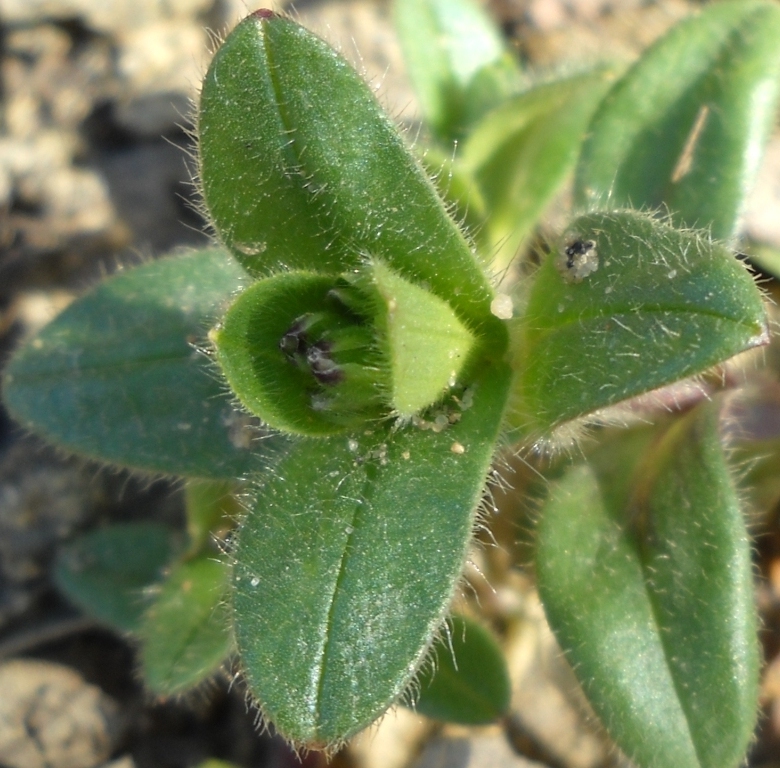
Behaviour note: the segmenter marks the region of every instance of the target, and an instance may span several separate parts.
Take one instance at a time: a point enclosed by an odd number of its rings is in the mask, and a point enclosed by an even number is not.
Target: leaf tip
[[[280,16],[279,14],[269,9],[261,8],[249,14],[249,18],[253,18],[261,20],[266,20],[270,19],[279,18]]]

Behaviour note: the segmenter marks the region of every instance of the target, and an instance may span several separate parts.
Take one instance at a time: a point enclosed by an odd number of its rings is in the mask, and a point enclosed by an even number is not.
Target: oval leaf
[[[176,548],[174,532],[160,524],[143,522],[139,523],[117,524],[93,531],[79,537],[60,551],[54,569],[54,579],[59,589],[75,604],[87,613],[121,632],[133,633],[138,631],[142,615],[149,602],[149,589],[160,582]]]
[[[517,382],[516,423],[533,433],[699,372],[750,347],[769,342],[761,296],[749,274],[727,249],[695,233],[682,232],[642,214],[630,212],[592,213],[576,220],[536,274],[525,316],[515,326],[518,353],[525,363]]]
[[[503,716],[509,707],[511,688],[506,662],[502,651],[492,634],[478,623],[465,617],[455,616],[449,620],[446,635],[439,638],[432,648],[431,667],[426,667],[419,677],[418,684],[420,693],[414,705],[415,710],[431,718],[467,725],[480,725],[492,722]]]
[[[215,673],[233,649],[230,617],[227,604],[227,593],[230,571],[225,563],[215,560],[213,556],[204,555],[176,566],[162,586],[153,604],[146,611],[140,628],[141,650],[141,672],[146,686],[157,695],[170,696],[182,693],[196,686]]]
[[[472,0],[395,0],[394,7],[395,22],[410,78],[415,87],[426,120],[442,142],[449,143],[461,136],[471,122],[517,87],[520,78],[518,66],[508,50],[502,32],[480,5]]]
[[[670,210],[677,224],[710,230],[715,238],[728,239],[735,235],[747,195],[753,183],[774,118],[780,84],[780,7],[774,2],[741,0],[713,3],[692,18],[680,24],[650,49],[606,97],[591,126],[577,173],[574,196],[579,207],[614,206]]]
[[[488,310],[494,291],[431,184],[364,82],[332,48],[290,20],[263,10],[245,19],[229,36],[215,56],[203,84],[198,125],[202,183],[205,201],[219,235],[250,272],[263,276],[282,269],[299,269],[339,274],[361,266],[366,254],[379,259],[413,282],[424,282],[434,294],[450,302],[463,321],[476,331],[495,322]]]
[[[609,473],[633,476],[633,491],[624,504],[615,504],[616,497],[589,466],[577,466],[552,487],[538,527],[537,567],[540,590],[547,616],[592,704],[619,746],[643,768],[730,768],[741,763],[756,720],[759,663],[749,541],[733,483],[719,444],[717,408],[708,403],[672,427],[637,468],[611,451]]]
[[[475,514],[496,441],[506,399],[509,371],[503,366],[487,368],[470,395],[448,405],[452,427],[439,431],[410,426],[395,430],[378,426],[373,432],[301,441],[258,488],[257,500],[238,533],[233,588],[236,637],[247,681],[263,712],[281,734],[295,743],[319,746],[339,743],[377,718],[406,689],[442,621],[465,562]]]
[[[73,304],[15,353],[5,372],[3,391],[5,403],[18,422],[62,447],[100,460],[154,472],[208,478],[234,478],[261,466],[260,454],[249,449],[254,445],[269,454],[281,438],[261,442],[245,427],[246,418],[234,411],[224,387],[215,376],[213,365],[193,348],[247,277],[234,260],[215,249],[155,261],[112,277]]]

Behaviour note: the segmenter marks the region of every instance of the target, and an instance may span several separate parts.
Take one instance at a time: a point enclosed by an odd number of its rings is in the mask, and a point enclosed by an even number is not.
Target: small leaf
[[[591,208],[604,205],[654,209],[667,207],[678,224],[710,230],[714,238],[729,239],[736,235],[745,201],[753,183],[774,119],[780,83],[780,7],[774,2],[741,0],[710,4],[692,18],[680,23],[646,53],[606,97],[592,122],[577,173],[574,196],[578,206]]]
[[[198,480],[189,480],[185,487],[185,510],[187,522],[187,530],[190,540],[188,554],[195,555],[210,543],[214,535],[226,527],[232,527],[232,522],[239,515],[240,507],[236,494],[239,486],[236,482],[224,481],[219,482]]]
[[[484,248],[495,257],[494,268],[498,271],[510,262],[552,198],[575,165],[591,115],[616,76],[613,69],[599,68],[587,72],[541,85],[508,99],[490,112],[474,128],[465,142],[458,159],[460,164],[474,179],[490,215],[485,221]]]
[[[433,647],[432,667],[423,669],[418,682],[421,694],[413,706],[417,711],[431,718],[467,725],[481,725],[495,721],[505,714],[509,706],[511,687],[504,655],[490,632],[477,623],[464,617],[455,616],[450,619],[446,636],[440,637]]]
[[[394,7],[396,26],[410,77],[416,89],[426,121],[443,143],[450,143],[461,136],[471,123],[518,86],[520,78],[519,67],[509,52],[501,31],[480,5],[472,0],[395,0]]]
[[[170,696],[185,692],[213,675],[231,652],[233,647],[230,617],[226,602],[229,579],[229,570],[226,564],[215,560],[212,556],[202,556],[196,559],[183,562],[174,568],[153,603],[145,613],[140,631],[141,646],[141,669],[144,681],[148,688],[157,695]]]
[[[719,443],[717,406],[705,404],[670,428],[637,466],[614,449],[609,452],[605,478],[601,480],[603,462],[596,456],[596,469],[581,464],[553,485],[538,527],[537,573],[546,614],[592,704],[619,746],[642,768],[732,768],[742,762],[756,719],[759,663],[749,540],[733,483]],[[609,492],[613,476],[634,477],[624,498]]]
[[[175,551],[174,533],[165,526],[153,523],[139,523],[117,524],[82,535],[60,550],[54,569],[54,579],[59,589],[77,606],[100,621],[124,633],[134,633],[138,631],[143,612],[148,604],[150,588],[159,582]]]
[[[695,233],[682,232],[636,212],[590,213],[576,220],[536,274],[525,317],[515,324],[518,355],[525,362],[517,382],[515,423],[531,431],[542,430],[701,371],[744,350],[769,341],[762,299],[749,274],[727,249]]]
[[[235,412],[212,364],[192,346],[205,340],[206,330],[247,277],[234,260],[217,250],[207,250],[152,262],[112,277],[78,300],[15,353],[5,372],[3,391],[6,405],[19,422],[60,446],[100,460],[158,473],[213,478],[235,478],[262,466],[260,447],[268,456],[282,438],[258,442],[243,424],[245,417]]]
[[[380,425],[369,431],[346,436],[300,440],[273,475],[265,477],[257,489],[257,500],[239,530],[233,586],[236,637],[247,682],[264,713],[282,735],[297,744],[321,745],[341,742],[377,718],[406,689],[444,617],[465,562],[475,516],[501,423],[510,373],[505,366],[489,366],[468,395],[443,405],[439,413],[453,425],[441,431],[410,426],[394,429]]]
[[[214,58],[203,85],[198,128],[204,198],[219,235],[245,267],[258,277],[284,270],[307,270],[336,275],[361,267],[366,256],[379,259],[410,282],[425,283],[431,292],[450,303],[463,322],[476,332],[498,323],[488,310],[494,292],[459,230],[446,212],[433,187],[364,82],[332,48],[287,18],[258,12],[248,17],[231,33]]]

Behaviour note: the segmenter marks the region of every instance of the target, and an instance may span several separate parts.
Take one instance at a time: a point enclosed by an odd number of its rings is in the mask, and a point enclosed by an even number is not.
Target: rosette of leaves
[[[654,217],[626,209],[591,211],[575,217],[515,303],[495,283],[398,132],[361,79],[331,47],[285,16],[259,10],[240,23],[217,51],[203,83],[198,116],[200,179],[207,213],[222,247],[163,260],[112,278],[76,303],[16,353],[4,376],[4,399],[18,420],[62,446],[133,468],[189,477],[190,543],[167,580],[159,578],[140,619],[144,669],[162,691],[177,692],[214,671],[215,658],[233,651],[264,718],[297,746],[333,748],[377,718],[406,692],[431,653],[441,658],[440,634],[466,560],[488,470],[497,450],[509,441],[534,440],[577,418],[697,372],[768,339],[763,303],[750,275],[723,244]],[[743,749],[754,716],[755,658],[745,540],[736,523],[719,536],[736,552],[706,566],[733,576],[716,580],[733,610],[729,621],[712,619],[717,646],[692,672],[683,663],[668,671],[670,697],[702,678],[737,680],[739,734],[726,757]],[[425,681],[426,712],[476,723],[505,712],[508,696],[500,660],[491,659],[491,682],[480,690],[476,663],[438,663],[444,678]],[[500,83],[507,59],[487,52],[468,73],[447,71],[457,57],[440,57],[437,72],[459,85],[457,109],[436,111],[439,135],[475,135],[511,92],[522,112],[534,94],[494,89],[492,101],[470,105],[472,76]],[[764,13],[766,29],[777,23],[777,7],[766,3],[724,4],[688,23],[689,36],[714,27],[722,43],[707,48],[699,70],[727,76],[748,53],[735,43],[746,20]],[[553,505],[539,554],[551,602],[573,576],[559,561],[570,557],[556,527],[566,527],[565,485]],[[695,578],[676,579],[657,549],[637,551],[632,585],[640,592],[650,568],[659,587],[709,599]],[[690,470],[675,477],[680,493],[661,499],[654,484],[644,491],[650,521],[659,505],[667,516],[708,481]],[[703,461],[720,478],[726,473],[708,427],[705,451],[697,449],[701,431],[692,426],[680,437],[690,464]],[[632,710],[629,684],[624,707],[597,706],[624,750],[645,760],[625,722]],[[596,632],[562,601],[556,625],[568,648],[589,643]],[[764,136],[740,116],[727,151],[756,156]],[[209,566],[208,532],[225,530],[238,515],[227,564]],[[777,66],[766,45],[742,85],[766,90]],[[240,480],[253,501],[239,516],[212,483]],[[654,766],[711,765],[686,748],[658,750]],[[584,106],[559,138],[575,158],[589,112]],[[671,604],[657,636],[682,638],[684,609]],[[167,631],[182,644],[184,613],[199,618],[189,630],[200,645],[165,647]],[[586,667],[596,681],[608,680],[620,658]],[[523,153],[521,129],[510,153],[525,169],[540,153]],[[481,164],[495,201],[510,196],[491,172]],[[420,3],[429,24],[447,13],[441,3]],[[600,508],[593,507],[588,535],[601,537]],[[480,653],[497,655],[480,631],[473,632]],[[693,518],[680,545],[697,550]],[[731,501],[707,513],[738,519]],[[492,124],[485,132],[503,146],[508,137]],[[553,189],[563,175],[557,165],[544,186]],[[702,719],[689,718],[678,730],[703,728]],[[714,215],[732,215],[734,195]],[[674,716],[685,719],[691,708],[681,700]],[[668,478],[661,457],[651,477]],[[463,694],[463,707],[447,706],[446,698]],[[65,590],[78,591],[77,579],[62,578]],[[682,89],[693,100],[710,90]],[[658,616],[640,605],[651,624]],[[708,151],[711,175],[719,168]]]

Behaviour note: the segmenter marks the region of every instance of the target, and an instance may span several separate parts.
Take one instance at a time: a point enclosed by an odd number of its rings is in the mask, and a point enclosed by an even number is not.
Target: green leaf
[[[516,385],[515,424],[533,432],[545,429],[703,370],[746,349],[769,342],[762,299],[749,273],[725,248],[696,233],[680,231],[636,212],[592,213],[575,220],[535,276],[525,316],[514,325],[519,374]]]
[[[211,543],[213,536],[226,528],[231,528],[240,511],[240,505],[236,496],[239,486],[236,482],[220,481],[189,480],[185,487],[185,509],[189,539],[188,554],[195,555]]]
[[[472,122],[518,87],[520,76],[519,67],[507,47],[501,31],[480,5],[472,0],[395,0],[394,6],[396,26],[409,74],[417,92],[425,119],[437,136],[445,143],[450,143],[461,136]]]
[[[613,449],[608,455],[607,472],[597,457],[596,469],[581,464],[552,486],[538,527],[537,564],[539,587],[548,619],[595,709],[620,747],[642,768],[730,768],[741,763],[756,721],[759,659],[753,598],[750,544],[733,483],[719,443],[717,406],[706,403],[670,428],[637,466]],[[614,475],[633,477],[629,494],[620,502],[610,488]]]
[[[141,672],[146,685],[155,695],[170,696],[182,693],[196,686],[216,672],[232,650],[233,644],[227,598],[230,571],[225,563],[215,560],[212,554],[177,564],[161,588],[154,602],[145,613],[140,630],[141,645]]]
[[[616,77],[613,69],[600,68],[538,86],[507,100],[490,112],[475,127],[464,144],[458,159],[460,164],[475,181],[485,207],[490,211],[481,240],[484,249],[495,257],[494,268],[499,271],[508,265],[575,164],[590,119],[599,102]]]
[[[56,584],[69,600],[100,621],[121,632],[134,633],[138,631],[142,614],[149,602],[149,589],[160,581],[176,549],[173,531],[162,525],[147,522],[117,524],[93,531],[79,537],[60,551],[53,571]]]
[[[424,669],[418,681],[420,694],[414,706],[417,711],[431,718],[467,725],[480,725],[492,722],[503,716],[509,707],[511,686],[503,653],[490,632],[474,621],[461,616],[454,616],[449,620],[446,635],[439,638],[433,647],[432,666]]]
[[[590,137],[584,146],[575,184],[575,203],[582,207],[608,206],[671,210],[676,223],[710,230],[714,238],[729,239],[736,235],[740,216],[758,168],[773,123],[780,84],[780,7],[774,2],[740,0],[710,4],[695,16],[678,25],[647,52],[607,96],[590,126]]]
[[[238,533],[233,585],[236,638],[247,682],[264,713],[282,735],[297,744],[321,745],[341,742],[377,718],[407,688],[442,621],[463,568],[486,473],[494,452],[511,372],[504,365],[486,367],[472,390],[438,412],[451,426],[438,432],[431,421],[395,429],[381,426],[354,435],[301,440],[273,473],[259,484],[257,499]]]
[[[214,58],[203,85],[198,125],[202,183],[205,200],[218,234],[249,271],[260,276],[291,269],[340,274],[361,267],[367,255],[381,260],[407,280],[426,284],[430,291],[451,304],[463,322],[476,332],[497,323],[488,310],[494,292],[460,232],[446,212],[434,188],[363,81],[332,48],[290,20],[263,10],[248,17],[231,33]]]
[[[15,354],[6,369],[3,387],[5,403],[18,422],[62,447],[104,461],[158,473],[215,478],[237,478],[262,465],[259,445],[267,455],[282,438],[257,442],[245,425],[246,418],[235,412],[212,363],[192,347],[205,339],[206,330],[247,277],[233,259],[214,249],[154,261],[111,278],[74,303]]]

